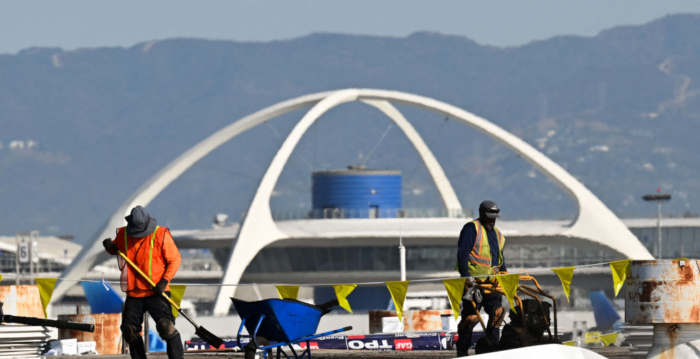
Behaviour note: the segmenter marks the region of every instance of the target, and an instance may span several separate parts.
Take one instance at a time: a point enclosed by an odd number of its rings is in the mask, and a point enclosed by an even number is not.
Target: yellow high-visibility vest
[[[487,232],[477,218],[471,222],[475,225],[476,232],[475,243],[469,255],[469,262],[468,267],[470,275],[474,276],[478,276],[495,274],[492,267],[492,259]],[[498,238],[499,246],[499,252],[498,266],[500,267],[503,263],[503,249],[505,242],[505,238],[498,229],[494,227]],[[458,264],[455,269],[458,270]]]

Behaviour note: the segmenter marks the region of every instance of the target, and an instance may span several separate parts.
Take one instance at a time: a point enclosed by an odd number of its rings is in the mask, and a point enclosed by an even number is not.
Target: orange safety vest
[[[479,221],[476,219],[471,222],[475,224],[476,234],[475,243],[469,255],[469,262],[468,266],[470,275],[474,276],[478,276],[495,274],[492,265],[492,260],[489,242],[487,232]],[[494,227],[498,238],[499,246],[499,252],[498,266],[500,267],[503,263],[503,249],[505,242],[505,238],[498,229]]]
[[[167,227],[157,226],[152,234],[142,238],[134,238],[126,234],[125,227],[117,228],[117,236],[113,241],[119,250],[124,253],[144,273],[148,275],[153,282],[157,283],[164,278],[170,282],[174,276],[181,262],[181,258]],[[145,279],[120,257],[120,262],[122,289],[128,296],[137,297],[143,297],[155,295],[150,284]],[[170,290],[168,284],[166,291]]]

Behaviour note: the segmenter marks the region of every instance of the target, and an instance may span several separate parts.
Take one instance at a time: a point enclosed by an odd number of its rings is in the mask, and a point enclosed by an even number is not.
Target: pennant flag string
[[[298,293],[300,286],[275,285],[277,286],[275,286],[281,299],[292,299],[296,300],[298,296]]]
[[[570,285],[572,281],[575,267],[567,267],[563,268],[556,268],[552,269],[558,276],[561,282],[568,302],[570,294]]]
[[[455,320],[457,320],[460,314],[460,305],[462,298],[466,282],[466,278],[457,278],[453,279],[449,279],[443,280],[444,285],[446,289]]]
[[[528,272],[532,273],[534,272],[546,274],[546,271],[554,271],[559,275],[560,281],[562,278],[561,274],[563,269],[575,269],[605,265],[609,265],[613,273],[613,278],[616,284],[616,292],[619,292],[621,286],[624,282],[631,259],[617,261],[596,263],[560,268],[537,268],[524,271],[525,276]],[[363,285],[379,285],[386,284],[386,282],[375,281],[369,282],[346,283],[342,284],[334,283],[315,283],[290,285],[286,284],[273,283],[265,284],[242,283],[226,284],[180,283],[178,285],[191,286],[224,286],[245,287],[249,286],[270,287],[274,286],[279,288],[290,287],[319,287],[326,286],[331,287],[347,285],[352,285],[356,286]],[[119,284],[119,281],[109,281],[102,279],[66,279],[58,277],[57,280],[72,282],[83,282],[102,283]],[[459,277],[445,277],[443,278],[432,278],[411,280],[411,282],[425,282],[448,281],[454,279],[459,279]],[[498,278],[512,274],[498,274],[494,275],[485,275],[476,277],[487,277]],[[31,277],[23,275],[14,275],[14,277],[31,278]],[[289,298],[292,297],[293,292],[289,292]]]
[[[498,281],[503,288],[505,295],[509,302],[512,311],[516,312],[514,304],[514,297],[517,290],[520,276],[520,274],[510,274],[506,275],[502,275],[498,277]]]
[[[345,309],[352,314],[353,313],[349,303],[346,297],[358,286],[354,284],[349,285],[334,285],[333,287],[338,301],[340,306]]]
[[[403,307],[409,283],[409,281],[389,281],[385,282],[388,289],[392,297],[399,320],[402,321],[403,311]]]
[[[175,304],[179,307],[180,307],[182,299],[184,295],[186,289],[186,285],[182,285],[170,284],[169,286],[171,294],[171,298]],[[177,318],[179,311],[174,307],[172,307],[172,312],[175,318]]]
[[[602,335],[601,338],[602,342],[603,341],[604,346],[607,346],[615,344],[616,341],[619,333],[610,333],[612,334]]]
[[[56,278],[35,278],[35,281],[37,284],[40,296],[40,298],[44,314],[46,319],[48,319],[47,311],[47,307],[49,303],[55,286],[58,279]]]
[[[612,275],[613,279],[615,296],[617,296],[620,290],[626,279],[626,277],[629,267],[631,259],[616,261],[609,263],[612,270]]]
[[[275,286],[280,298],[297,300],[300,286],[311,287],[332,286],[340,306],[352,314],[352,309],[347,298],[355,289],[359,285],[376,285],[385,284],[390,293],[400,321],[403,321],[403,308],[407,292],[409,281],[389,281],[385,282],[368,282],[341,284],[302,284],[294,285],[242,283],[230,284],[212,284],[192,283],[170,284],[171,297],[179,307],[187,286]],[[568,267],[547,269],[556,273],[559,278],[568,301],[570,296],[570,286],[572,282],[575,269],[586,267],[600,266],[606,264],[610,266],[613,279],[615,296],[617,296],[623,285],[630,267],[631,259],[630,259]],[[416,279],[411,282],[429,282],[442,281],[445,287],[455,319],[459,317],[459,311],[466,280],[465,278],[448,277],[442,278]],[[48,318],[47,308],[58,280],[65,280],[71,282],[109,283],[116,284],[120,281],[105,281],[104,277],[100,280],[95,280],[52,278],[33,278],[36,281],[45,318]],[[503,289],[505,295],[509,302],[511,310],[516,311],[514,300],[519,284],[520,274],[497,274],[491,275],[477,276],[495,278]],[[613,342],[617,339],[611,335],[603,339]],[[177,317],[179,312],[173,308],[173,315]],[[4,275],[0,275],[1,282]],[[14,277],[28,277],[22,275]]]

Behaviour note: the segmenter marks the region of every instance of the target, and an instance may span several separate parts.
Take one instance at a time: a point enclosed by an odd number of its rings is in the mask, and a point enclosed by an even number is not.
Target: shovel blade
[[[197,336],[212,346],[216,349],[219,349],[223,344],[223,340],[218,337],[204,328],[200,326],[196,328],[195,333]]]

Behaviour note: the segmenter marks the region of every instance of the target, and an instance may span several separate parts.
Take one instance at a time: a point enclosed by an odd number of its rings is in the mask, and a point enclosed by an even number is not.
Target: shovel
[[[223,343],[223,340],[218,337],[201,326],[200,326],[191,318],[184,312],[181,309],[166,293],[162,293],[163,297],[183,316],[195,327],[195,334],[203,340],[212,346],[218,350]],[[118,251],[118,253],[127,263],[145,279],[146,279],[151,286],[155,288],[155,285],[152,280],[139,269],[122,251]]]

